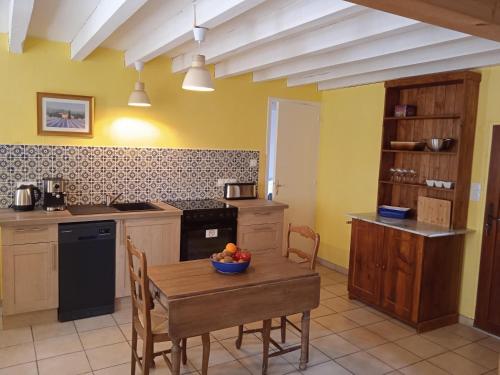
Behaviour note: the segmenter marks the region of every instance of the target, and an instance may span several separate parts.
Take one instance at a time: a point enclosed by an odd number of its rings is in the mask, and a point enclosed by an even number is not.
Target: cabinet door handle
[[[34,228],[23,229],[19,228],[21,229],[17,229],[14,231],[18,232],[35,231],[40,231],[44,229],[42,228],[36,227]]]
[[[266,212],[255,212],[254,214],[258,216],[267,216],[271,214],[272,213],[268,211]]]
[[[53,255],[52,263],[52,267],[53,271],[56,271],[57,269],[57,246],[54,242],[52,245],[52,257]]]
[[[253,231],[256,232],[269,231],[274,230],[274,227],[266,226],[268,227],[262,227],[256,228],[255,227]]]
[[[380,268],[380,264],[376,263],[375,266],[376,268]]]
[[[382,267],[382,270],[386,270],[386,265],[382,265],[381,269]]]

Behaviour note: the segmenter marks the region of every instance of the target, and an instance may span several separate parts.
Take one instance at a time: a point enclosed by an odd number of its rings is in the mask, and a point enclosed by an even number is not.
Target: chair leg
[[[241,348],[243,336],[243,332],[244,326],[242,325],[241,324],[238,328],[238,337],[236,341],[236,348],[239,349]]]
[[[132,328],[132,340],[131,347],[132,345],[131,365],[131,375],[135,375],[136,371],[136,356],[135,356],[137,352],[137,333],[134,328],[133,326]]]
[[[263,345],[263,349],[262,370],[262,375],[266,375],[267,374],[268,364],[269,354],[270,336],[272,320],[268,319],[263,321],[262,337]]]
[[[182,339],[182,345],[181,352],[182,360],[182,364],[185,365],[187,364],[187,338],[183,338],[185,339]]]
[[[143,375],[149,375],[150,366],[153,359],[153,348],[152,337],[147,337],[145,341],[143,343],[143,350],[142,369]]]
[[[284,343],[286,342],[286,327],[287,325],[286,320],[286,316],[282,316],[280,320],[281,320],[280,328],[281,332],[281,342]]]
[[[207,375],[208,371],[209,360],[210,350],[210,337],[209,333],[206,333],[202,335],[203,352],[202,363],[202,375]]]

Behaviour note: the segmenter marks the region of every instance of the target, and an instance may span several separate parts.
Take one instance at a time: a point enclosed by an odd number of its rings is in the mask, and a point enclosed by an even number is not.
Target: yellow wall
[[[346,212],[367,212],[374,211],[376,204],[378,172],[384,98],[384,89],[383,84],[370,85],[324,92],[322,98],[322,121],[320,141],[320,154],[318,184],[317,219],[317,229],[322,234],[321,257],[344,267],[348,267],[348,260],[350,237],[350,226],[346,224]],[[500,67],[481,69],[482,74],[472,175],[472,182],[480,182],[482,189],[480,202],[470,202],[469,206],[468,227],[477,231],[467,236],[461,292],[460,313],[468,317],[474,317],[481,244],[481,239],[492,128],[492,124],[500,124],[500,91]]]

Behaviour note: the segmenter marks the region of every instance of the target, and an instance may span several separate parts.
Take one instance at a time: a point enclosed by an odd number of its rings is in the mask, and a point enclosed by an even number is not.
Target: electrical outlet
[[[224,179],[218,179],[217,181],[217,185],[218,187],[222,187],[227,183],[236,183],[237,181],[236,179],[232,178],[226,178]]]
[[[32,185],[37,186],[37,182],[35,181],[20,181],[16,183],[16,187],[20,187],[22,185]]]
[[[479,183],[471,183],[470,192],[470,200],[476,202],[480,201],[481,191],[481,184]]]
[[[257,159],[251,159],[249,165],[251,167],[257,167]]]

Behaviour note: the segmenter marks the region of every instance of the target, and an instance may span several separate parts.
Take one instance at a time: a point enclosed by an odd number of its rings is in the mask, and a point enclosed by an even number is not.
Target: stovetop
[[[202,200],[190,200],[168,201],[163,202],[184,211],[203,210],[217,210],[234,209],[235,207],[219,201],[210,199],[206,199]]]

